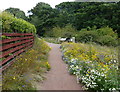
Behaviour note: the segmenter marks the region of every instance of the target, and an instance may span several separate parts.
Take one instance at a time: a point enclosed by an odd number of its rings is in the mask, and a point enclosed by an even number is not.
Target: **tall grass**
[[[44,79],[42,76],[43,73],[50,69],[50,66],[48,62],[47,61],[48,51],[49,53],[50,48],[44,41],[36,37],[35,36],[34,46],[30,49],[22,54],[16,58],[14,64],[12,65],[7,69],[3,72],[2,86],[3,90],[36,90],[34,83],[36,81],[40,81]],[[39,75],[39,77],[37,77],[35,76]]]

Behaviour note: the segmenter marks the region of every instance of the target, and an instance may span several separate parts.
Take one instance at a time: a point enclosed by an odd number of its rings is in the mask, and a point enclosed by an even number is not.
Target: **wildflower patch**
[[[108,92],[114,90],[119,90],[120,86],[119,88],[118,73],[118,60],[117,56],[118,56],[116,49],[111,49],[107,47],[103,47],[95,45],[90,44],[76,43],[63,43],[61,46],[62,53],[62,57],[64,61],[68,64],[69,70],[68,68],[69,73],[77,76],[77,82],[79,83],[83,83],[84,85],[84,89],[94,91],[106,91]],[[99,47],[99,49],[97,48]]]

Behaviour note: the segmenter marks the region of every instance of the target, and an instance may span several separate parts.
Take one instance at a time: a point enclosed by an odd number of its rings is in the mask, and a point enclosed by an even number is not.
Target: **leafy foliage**
[[[115,46],[119,45],[118,44],[118,40],[117,37],[118,39],[117,33],[112,30],[112,28],[106,27],[101,27],[103,28],[95,29],[96,28],[82,29],[76,36],[76,40],[80,42],[86,42],[84,43],[89,42],[93,42],[98,43],[102,45]]]
[[[5,12],[1,12],[3,13],[0,13],[0,18],[2,18],[2,32],[6,32],[10,33],[14,32],[23,33],[27,32],[25,33],[36,33],[36,29],[35,26],[24,20],[19,18],[19,19],[14,17],[14,16],[9,13]]]
[[[94,25],[98,29],[105,26],[108,26],[112,28],[114,32],[117,32],[120,37],[119,33],[120,34],[118,30],[120,30],[120,23],[119,19],[120,15],[119,16],[120,10],[120,2],[64,2],[57,5],[56,4],[55,8],[51,8],[49,4],[42,3],[38,3],[34,8],[30,10],[31,14],[29,17],[30,17],[29,21],[35,25],[37,29],[37,33],[42,36],[47,33],[51,33],[52,28],[56,27],[57,26],[61,27],[61,28],[66,26],[67,24],[71,24],[75,29],[80,30],[89,26],[91,29]]]
[[[57,37],[67,37],[74,36],[76,37],[76,41],[85,42],[93,42],[98,43],[102,45],[115,46],[117,46],[117,37],[119,37],[119,20],[119,11],[120,7],[119,6],[120,2],[115,2],[117,3],[111,2],[112,3],[104,2],[64,2],[57,5],[56,5],[55,9],[51,8],[49,4],[43,3],[39,3],[32,9],[28,12],[31,12],[30,18],[30,22],[34,24],[36,26],[37,30],[37,34],[42,36]],[[108,39],[109,38],[111,39]]]
[[[62,19],[66,19],[61,23],[61,21],[62,20],[57,20],[59,21],[58,22],[60,21],[60,23],[61,24],[63,25],[63,26],[67,24],[65,23],[69,23],[73,25],[77,30],[81,30],[83,28],[87,28],[88,26],[92,28],[94,26],[96,26],[98,28],[105,27],[103,26],[108,26],[112,28],[113,28],[114,32],[116,30],[119,36],[119,30],[118,32],[119,28],[118,25],[120,25],[119,22],[120,24],[119,20],[119,16],[120,2],[115,3],[101,2],[65,2],[63,3],[62,3],[58,5],[56,5],[56,9],[59,11],[61,15],[63,15],[61,19]],[[57,18],[59,19],[61,18]],[[59,25],[59,24],[56,24],[58,25]]]
[[[63,28],[58,26],[53,28],[52,31],[51,31],[49,36],[52,36],[57,38],[60,37],[71,37],[75,35],[77,31],[76,30],[72,25],[68,24],[64,27]]]
[[[113,37],[109,35],[104,35],[106,36],[100,36],[97,41],[99,42],[97,43],[100,43],[102,45],[115,46],[119,45],[118,44],[118,39],[114,39]]]
[[[27,20],[27,17],[26,17],[24,12],[17,8],[9,8],[4,11],[7,12],[8,12],[14,15],[15,17],[25,19],[23,20]]]
[[[80,31],[76,37],[76,41],[83,42],[96,42],[96,39],[98,39],[98,36],[96,31]]]
[[[47,30],[47,32],[51,31],[48,29],[51,29],[55,22],[54,18],[56,15],[56,11],[53,9],[52,8],[49,4],[44,3],[40,2],[42,3],[38,3],[34,8],[29,11],[29,13],[31,13],[33,14],[28,17],[30,17],[29,21],[33,24],[34,24],[37,30],[37,34],[40,35],[44,35],[44,34]]]

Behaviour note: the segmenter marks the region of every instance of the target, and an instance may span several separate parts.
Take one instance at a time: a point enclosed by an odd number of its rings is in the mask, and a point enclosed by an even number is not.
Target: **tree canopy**
[[[48,4],[40,2],[32,9],[28,12],[31,12],[31,15],[28,17],[30,18],[29,21],[35,25],[37,29],[37,33],[42,36],[47,32],[50,32],[51,29],[56,26],[64,27],[68,24],[70,24],[79,31],[80,30],[84,28],[88,28],[88,27],[92,28],[94,25],[98,29],[102,27],[108,26],[112,28],[113,28],[113,30],[119,34],[120,37],[120,19],[119,21],[120,15],[120,2],[65,2],[61,3],[54,8],[53,8]]]
[[[37,4],[34,8],[29,11],[29,13],[33,14],[29,16],[29,21],[35,25],[37,29],[37,33],[40,35],[45,35],[43,34],[47,31],[49,31],[49,30],[55,23],[55,19],[54,19],[56,16],[56,10],[55,9],[51,9],[53,8],[48,4],[41,2]]]
[[[15,17],[25,19],[23,20],[27,20],[27,17],[26,17],[24,12],[18,8],[9,8],[5,10],[5,11],[10,13],[14,15]]]

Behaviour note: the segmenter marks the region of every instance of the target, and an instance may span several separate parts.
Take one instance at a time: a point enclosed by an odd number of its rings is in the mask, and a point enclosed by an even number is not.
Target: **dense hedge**
[[[9,13],[5,12],[1,12],[3,13],[0,13],[0,19],[2,19],[2,25],[0,25],[2,28],[2,32],[13,33],[13,32],[22,33],[36,33],[36,30],[35,26],[28,22],[24,20],[19,18],[19,19],[15,17]]]

